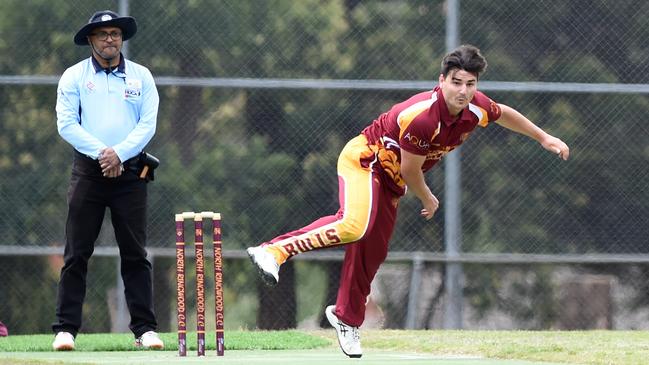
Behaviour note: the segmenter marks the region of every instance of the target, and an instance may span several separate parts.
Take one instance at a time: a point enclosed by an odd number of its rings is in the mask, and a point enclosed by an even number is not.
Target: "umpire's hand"
[[[112,147],[108,147],[101,150],[99,154],[99,158],[98,161],[102,170],[103,177],[115,177],[120,176],[123,170],[120,159],[119,158]]]

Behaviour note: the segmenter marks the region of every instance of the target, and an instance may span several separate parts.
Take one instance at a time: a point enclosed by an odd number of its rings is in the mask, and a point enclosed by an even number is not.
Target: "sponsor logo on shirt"
[[[490,110],[493,115],[498,115],[501,113],[500,108],[497,103],[496,103],[492,100],[490,100]]]
[[[137,79],[128,79],[128,78],[125,80],[126,84],[124,97],[127,99],[132,98],[137,98],[141,96],[142,92],[142,84],[141,80]]]
[[[431,144],[427,141],[419,138],[419,137],[412,135],[408,132],[403,138],[411,143],[421,149],[429,149]]]
[[[455,149],[456,146],[449,146],[441,147],[440,145],[439,149],[434,150],[429,152],[426,157],[426,160],[433,160],[438,161],[436,160],[441,160],[443,156],[444,156],[454,149]]]
[[[139,90],[130,89],[126,89],[125,91],[125,95],[127,98],[130,97],[136,97],[141,95],[141,91]]]

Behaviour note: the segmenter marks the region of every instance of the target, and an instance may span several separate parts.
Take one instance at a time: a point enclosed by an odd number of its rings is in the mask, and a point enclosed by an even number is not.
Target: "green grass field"
[[[178,358],[175,333],[161,334],[166,346],[166,351],[134,350],[132,336],[125,334],[80,334],[77,339],[77,349],[72,352],[51,352],[52,335],[12,336],[0,339],[0,364],[171,364],[205,363],[254,365],[269,364],[294,364],[325,365],[348,364],[354,362],[379,365],[418,364],[445,365],[532,365],[565,364],[628,365],[649,364],[649,333],[637,331],[430,331],[378,330],[362,331],[364,354],[360,360],[349,359],[340,352],[333,331],[226,331],[226,352],[224,357],[217,359],[214,349],[214,334],[207,334],[208,353],[206,358],[197,358],[195,350],[195,334],[188,334],[189,349],[187,358]]]

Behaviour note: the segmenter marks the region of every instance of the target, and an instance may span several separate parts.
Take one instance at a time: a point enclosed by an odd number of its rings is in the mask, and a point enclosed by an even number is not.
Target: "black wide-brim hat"
[[[94,28],[106,26],[112,26],[120,28],[122,31],[122,40],[126,41],[127,40],[135,35],[137,31],[137,25],[135,19],[129,16],[120,16],[115,12],[108,10],[102,10],[94,13],[86,25],[79,30],[74,37],[74,43],[78,45],[88,45],[87,37]]]

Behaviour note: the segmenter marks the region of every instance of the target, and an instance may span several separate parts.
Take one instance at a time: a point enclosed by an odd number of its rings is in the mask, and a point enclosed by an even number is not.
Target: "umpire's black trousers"
[[[58,289],[56,313],[57,320],[52,327],[54,332],[66,331],[76,335],[82,325],[82,308],[86,292],[86,279],[88,262],[94,250],[95,242],[100,232],[106,208],[110,209],[112,222],[121,260],[121,274],[125,288],[125,296],[131,319],[129,327],[137,337],[147,331],[156,329],[157,325],[153,309],[152,267],[146,256],[145,246],[146,236],[146,211],[147,189],[146,182],[127,168],[118,178],[103,178],[99,162],[75,151],[71,178],[68,193],[68,215],[66,225],[66,244]]]

